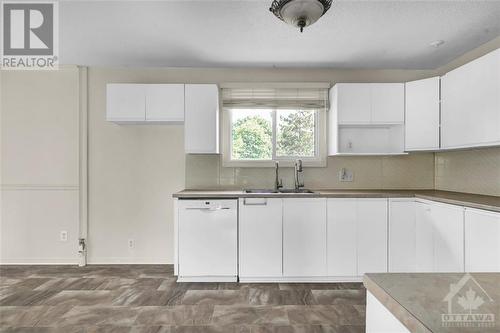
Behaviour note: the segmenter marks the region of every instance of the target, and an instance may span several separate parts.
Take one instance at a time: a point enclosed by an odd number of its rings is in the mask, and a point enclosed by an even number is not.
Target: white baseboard
[[[131,265],[136,264],[144,264],[169,265],[173,265],[173,261],[163,258],[153,258],[149,257],[145,258],[137,257],[132,258],[128,257],[87,257],[87,265],[97,264],[101,265],[112,264],[127,264]]]
[[[237,282],[237,277],[235,276],[200,276],[196,277],[188,276],[180,276],[177,278],[177,282]]]
[[[78,265],[78,258],[2,258],[0,261],[0,265]]]
[[[239,282],[244,283],[341,283],[358,282],[362,282],[363,277],[243,277],[239,276]]]

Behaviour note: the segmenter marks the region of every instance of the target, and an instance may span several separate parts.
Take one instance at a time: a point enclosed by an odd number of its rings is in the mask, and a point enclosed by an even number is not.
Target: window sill
[[[223,167],[251,168],[275,168],[275,160],[258,160],[252,161],[248,160],[244,161],[238,160],[227,160],[223,159],[222,164]],[[315,159],[313,160],[301,159],[304,167],[327,167],[327,159]],[[279,163],[279,167],[294,167],[295,160],[277,160]]]

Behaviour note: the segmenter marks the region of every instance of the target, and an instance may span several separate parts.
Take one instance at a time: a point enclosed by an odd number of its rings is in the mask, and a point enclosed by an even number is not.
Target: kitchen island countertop
[[[461,273],[369,273],[364,276],[364,284],[368,291],[404,325],[410,332],[443,333],[500,332],[500,273],[473,273],[469,274]],[[492,315],[483,317],[455,316],[449,316],[450,311],[453,314],[471,314]],[[470,312],[461,306],[472,300],[476,304]],[[469,320],[465,325],[463,319]]]

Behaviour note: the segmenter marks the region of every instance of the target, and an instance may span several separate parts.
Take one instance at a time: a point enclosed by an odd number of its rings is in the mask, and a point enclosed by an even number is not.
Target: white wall
[[[0,263],[77,263],[77,243],[79,228],[80,154],[79,71],[75,66],[62,68],[58,71],[0,71],[1,95],[1,146],[0,156],[1,160],[0,237]],[[59,241],[60,234],[63,230],[68,232],[68,242]]]
[[[156,82],[166,79],[164,75],[131,70],[117,70],[90,68],[88,75],[89,139],[89,218],[88,263],[173,263],[173,203],[172,194],[184,188],[184,156],[183,125],[119,125],[105,121],[106,101],[106,83],[117,82]],[[128,239],[134,239],[135,249],[128,249]]]

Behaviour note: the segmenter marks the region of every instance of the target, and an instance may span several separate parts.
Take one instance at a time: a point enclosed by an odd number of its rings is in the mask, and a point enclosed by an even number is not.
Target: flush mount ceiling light
[[[302,33],[304,28],[314,23],[322,16],[326,13],[331,6],[333,0],[274,0],[269,9],[276,17],[289,24],[299,28]]]

